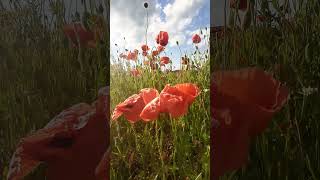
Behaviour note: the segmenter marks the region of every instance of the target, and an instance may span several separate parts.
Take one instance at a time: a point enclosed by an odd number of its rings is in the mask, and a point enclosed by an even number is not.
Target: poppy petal
[[[159,92],[156,89],[152,88],[143,88],[145,89],[141,89],[140,92],[141,95],[143,99],[145,104],[147,104],[157,97],[159,96]]]
[[[40,161],[36,160],[31,157],[26,153],[25,152],[23,148],[19,146],[14,153],[9,165],[9,170],[7,175],[7,179],[10,180],[18,179],[22,179],[36,168],[40,163]]]
[[[221,176],[226,172],[240,168],[246,164],[248,155],[250,139],[254,137],[265,130],[275,112],[279,111],[286,101],[289,93],[288,89],[279,82],[273,79],[271,75],[258,68],[245,68],[234,71],[218,71],[213,74],[211,86],[211,112],[213,115],[213,119],[215,126],[212,127],[213,158],[213,170],[214,176]],[[237,152],[233,150],[237,148]]]
[[[123,102],[117,105],[113,113],[112,118],[114,121],[122,115],[124,115],[127,120],[132,123],[133,123],[137,122],[140,118],[139,116],[145,105],[145,104],[141,95],[135,94],[128,98]]]
[[[186,95],[181,91],[177,88],[173,86],[167,85],[165,87],[160,94],[160,111],[163,112],[169,113],[172,117],[179,117],[187,113],[188,106],[188,102],[186,99]]]
[[[145,107],[142,111],[140,115],[141,118],[145,121],[149,121],[157,119],[159,115],[160,111],[160,99],[161,98],[157,97],[155,98],[146,105]]]
[[[200,91],[198,87],[194,84],[190,83],[184,83],[182,84],[178,84],[173,87],[175,87],[180,91],[184,93],[185,94],[187,99],[186,99],[189,105],[191,104],[200,93]]]

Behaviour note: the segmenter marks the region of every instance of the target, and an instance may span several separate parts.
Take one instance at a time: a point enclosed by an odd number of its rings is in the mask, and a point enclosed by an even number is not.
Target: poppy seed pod
[[[144,4],[145,9],[146,8],[148,8],[148,3],[146,1]]]

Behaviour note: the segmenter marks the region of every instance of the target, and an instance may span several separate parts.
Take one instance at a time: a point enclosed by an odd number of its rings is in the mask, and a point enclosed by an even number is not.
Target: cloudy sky
[[[136,49],[140,50],[141,45],[146,42],[146,15],[148,10],[149,23],[147,36],[148,44],[151,47],[156,45],[155,38],[159,31],[167,31],[169,34],[169,43],[166,50],[169,55],[175,64],[177,64],[180,55],[179,50],[176,44],[176,40],[180,42],[182,53],[186,52],[191,53],[191,51],[194,47],[191,41],[191,38],[194,33],[200,34],[200,27],[205,34],[205,27],[209,27],[210,21],[210,0],[129,0],[111,0],[110,13],[111,45],[113,53],[114,54],[116,50],[115,43],[119,45],[122,49],[124,47],[130,50]],[[204,40],[200,44],[201,49],[208,48]],[[148,2],[149,6],[147,10],[143,7],[144,2]]]

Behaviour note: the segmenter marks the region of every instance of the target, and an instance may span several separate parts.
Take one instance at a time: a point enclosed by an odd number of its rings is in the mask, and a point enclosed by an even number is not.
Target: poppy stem
[[[147,41],[148,25],[149,21],[148,23],[148,10],[146,7],[146,35],[145,33],[146,41],[146,46],[148,44]]]

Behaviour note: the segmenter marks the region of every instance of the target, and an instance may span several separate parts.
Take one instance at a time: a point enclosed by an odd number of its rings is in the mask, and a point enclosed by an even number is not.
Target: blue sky
[[[183,53],[186,52],[189,54],[193,52],[195,48],[191,42],[191,38],[194,33],[200,34],[199,28],[203,28],[203,33],[205,33],[204,27],[209,27],[210,21],[210,0],[146,0],[149,4],[148,12],[149,16],[148,41],[148,46],[156,46],[155,39],[156,35],[161,30],[169,32],[169,43],[166,49],[166,53],[171,59],[176,69],[179,68],[180,60],[180,52],[175,42],[179,40],[180,47]],[[140,50],[140,46],[145,42],[146,12],[143,6],[144,1],[138,0],[133,0],[129,1],[123,0],[119,0],[115,1],[111,1],[111,13],[110,17],[111,25],[110,23],[111,33],[111,53],[115,56],[117,48],[113,45],[116,43],[121,47],[125,47],[130,50],[136,49]],[[209,49],[208,44],[203,41],[199,44],[200,50]],[[123,37],[127,37],[124,43]],[[123,48],[118,50],[122,52]],[[209,30],[207,36],[209,35]]]

